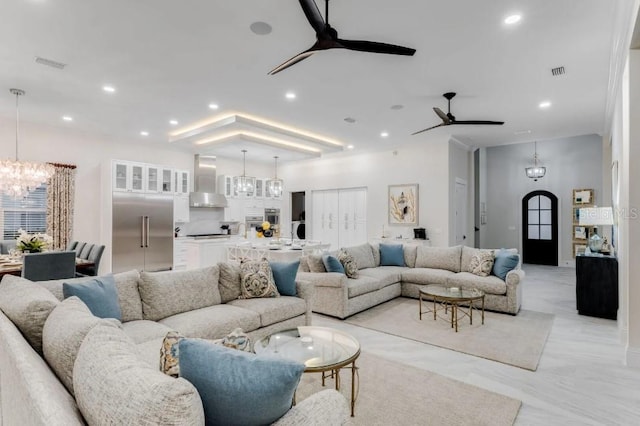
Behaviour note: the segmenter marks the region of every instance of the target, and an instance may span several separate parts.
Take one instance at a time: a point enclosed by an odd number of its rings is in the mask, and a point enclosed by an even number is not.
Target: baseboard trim
[[[627,346],[626,353],[626,366],[636,369],[640,369],[640,347],[631,347]]]

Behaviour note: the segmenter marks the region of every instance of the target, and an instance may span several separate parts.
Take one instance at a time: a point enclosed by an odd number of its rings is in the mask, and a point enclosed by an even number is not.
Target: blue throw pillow
[[[322,258],[323,263],[327,272],[337,272],[345,274],[345,270],[341,262],[334,256],[324,254]]]
[[[503,249],[502,249],[496,254],[495,258],[492,273],[504,281],[506,281],[506,277],[507,273],[514,269],[518,264],[519,260],[519,256],[517,254],[511,253]]]
[[[69,283],[63,283],[63,295],[65,299],[72,296],[76,296],[85,303],[93,315],[100,318],[114,318],[121,321],[122,315],[114,279],[112,275],[97,277],[79,282]]]
[[[205,340],[184,338],[179,343],[179,356],[180,376],[193,384],[198,391],[203,403],[206,425],[242,425],[246,426],[271,424],[284,415],[290,409],[295,391],[305,367],[302,363],[266,355],[256,355],[252,353],[230,349]]]
[[[270,262],[270,264],[276,286],[280,295],[291,296],[297,296],[296,283],[296,277],[300,262],[299,260],[290,263],[280,262]]]
[[[379,244],[380,260],[380,266],[405,266],[404,259],[403,245],[399,244]]]

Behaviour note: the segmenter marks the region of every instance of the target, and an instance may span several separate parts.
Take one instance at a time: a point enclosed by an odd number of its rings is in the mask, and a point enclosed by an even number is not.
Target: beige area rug
[[[461,318],[457,333],[452,329],[449,322],[439,317],[435,322],[432,314],[423,314],[423,319],[419,320],[418,299],[397,298],[348,318],[345,321],[351,324],[445,348],[534,371],[536,370],[555,316],[549,314],[525,310],[521,310],[517,316],[489,312],[485,312],[485,322],[482,326],[480,311],[473,311],[474,324],[470,326],[468,318]],[[423,311],[427,309],[423,302]],[[432,302],[426,302],[431,308]]]
[[[479,426],[484,425],[491,426],[512,425],[518,413],[521,403],[520,401],[430,372],[390,361],[373,355],[362,353],[357,361],[360,388],[355,407],[355,415],[352,419],[353,425],[401,425],[405,426],[416,425],[459,426],[470,425]],[[303,375],[296,394],[298,401],[322,389],[320,373],[308,373]],[[341,369],[341,392],[349,401],[351,393],[351,369]],[[334,383],[332,379],[327,379],[326,386],[333,387]]]

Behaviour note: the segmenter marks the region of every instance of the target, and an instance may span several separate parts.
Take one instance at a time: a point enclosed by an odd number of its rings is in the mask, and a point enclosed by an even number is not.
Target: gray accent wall
[[[480,237],[481,246],[485,248],[515,247],[522,251],[522,211],[521,204],[523,197],[531,191],[546,190],[558,196],[559,237],[559,266],[573,266],[572,223],[572,189],[591,188],[595,190],[595,203],[600,206],[610,206],[610,201],[604,199],[602,188],[602,137],[594,134],[544,141],[538,141],[537,147],[540,163],[547,168],[546,176],[536,182],[526,176],[524,168],[533,163],[534,143],[506,145],[486,148],[486,163],[480,162],[482,169],[480,176],[486,178],[486,185],[480,183],[480,200],[486,200],[486,226],[481,226]]]

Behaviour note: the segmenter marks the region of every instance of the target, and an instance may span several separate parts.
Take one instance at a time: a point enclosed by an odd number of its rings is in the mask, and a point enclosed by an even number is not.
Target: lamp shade
[[[594,207],[590,208],[581,208],[579,211],[579,225],[584,226],[613,225],[614,224],[613,217],[613,212],[612,207]]]

